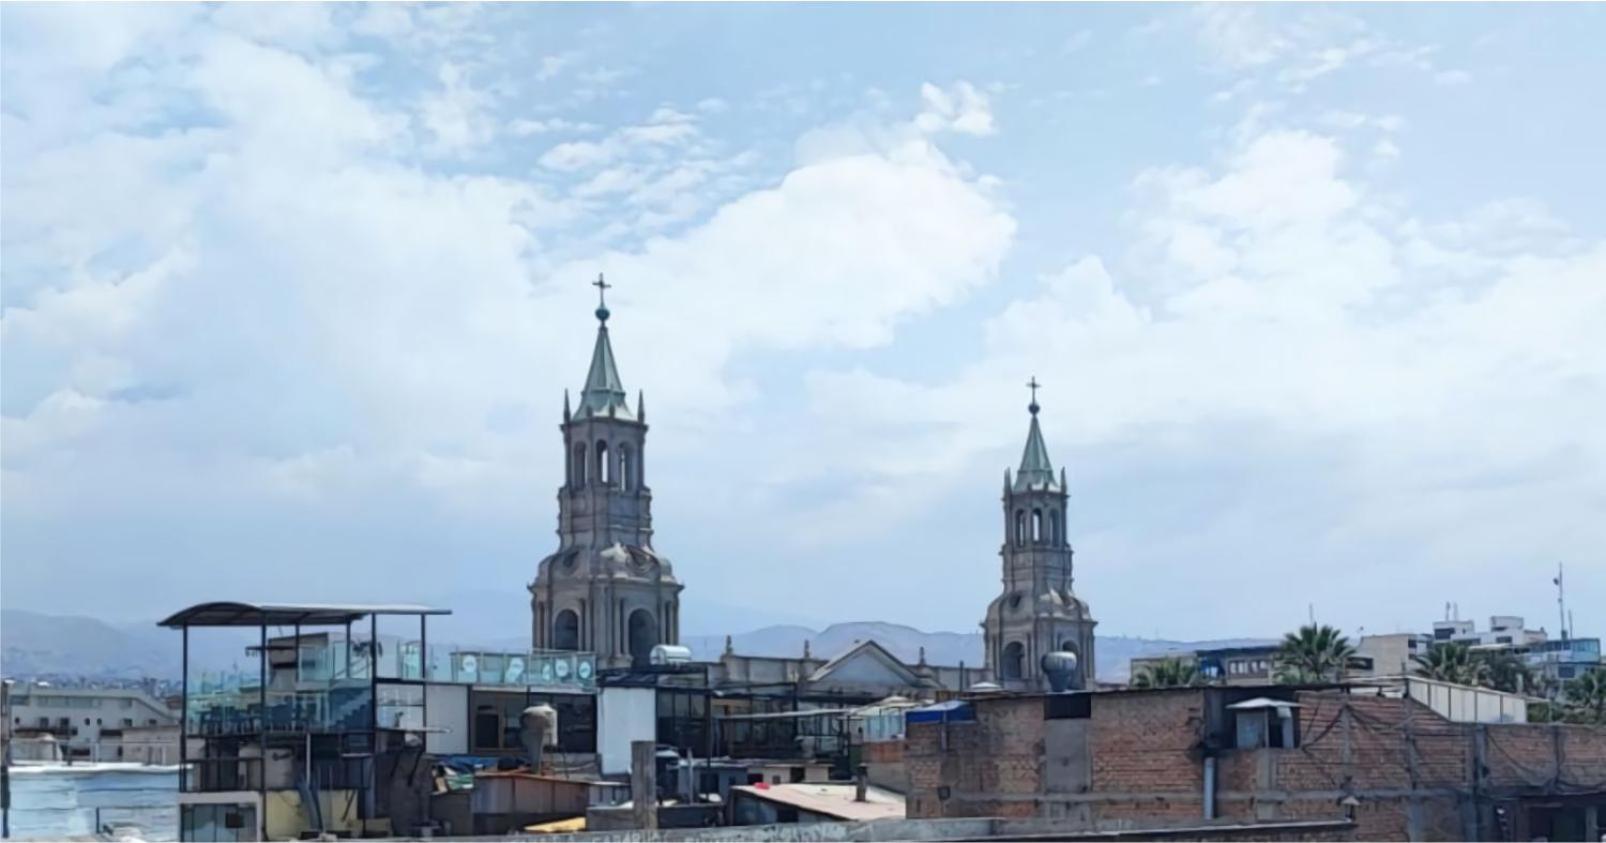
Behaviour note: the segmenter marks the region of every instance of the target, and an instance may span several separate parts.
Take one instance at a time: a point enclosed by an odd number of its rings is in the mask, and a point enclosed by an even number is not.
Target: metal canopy
[[[371,615],[406,615],[415,616],[451,614],[451,610],[404,604],[254,604],[239,602],[205,602],[182,610],[159,622],[159,626],[174,628],[191,627],[254,627],[270,625],[340,626]]]

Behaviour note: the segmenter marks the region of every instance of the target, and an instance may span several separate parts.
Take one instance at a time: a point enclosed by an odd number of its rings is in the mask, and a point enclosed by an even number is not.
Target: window
[[[558,751],[566,753],[592,753],[596,751],[596,697],[588,694],[547,694],[508,692],[474,692],[472,699],[474,715],[471,725],[470,744],[474,751],[494,753],[522,753],[523,747],[520,738],[522,712],[529,706],[548,704],[556,710],[558,722]]]
[[[1004,647],[1001,667],[1001,678],[1008,680],[1017,680],[1023,678],[1024,672],[1024,646],[1019,642],[1011,642]]]
[[[583,443],[575,445],[573,450],[572,465],[573,475],[571,481],[574,488],[583,488],[586,484],[586,470],[587,466],[586,447]]]
[[[565,609],[557,614],[554,626],[553,643],[553,649],[572,651],[579,649],[579,625],[577,613],[571,609]]]
[[[1061,544],[1060,516],[1058,510],[1049,510],[1048,522],[1049,540],[1052,545],[1057,546]]]
[[[1015,514],[1015,543],[1017,547],[1024,546],[1026,539],[1026,517],[1024,509],[1018,509]]]
[[[473,745],[476,750],[501,750],[502,718],[500,709],[494,705],[481,705],[476,708],[472,729]]]
[[[633,487],[633,480],[631,451],[628,445],[621,445],[619,451],[619,475],[621,488],[627,491]]]
[[[130,728],[134,726],[134,720],[131,718],[122,718],[122,724],[124,728]]]
[[[613,481],[612,468],[609,460],[608,447],[606,441],[600,440],[595,444],[596,464],[596,478],[599,483],[605,485],[609,484]]]
[[[1032,512],[1032,541],[1040,543],[1044,540],[1044,533],[1043,514],[1041,509],[1034,508]]]
[[[651,651],[659,643],[655,620],[650,612],[644,609],[637,609],[628,616],[628,639],[630,655],[636,664],[643,665],[648,663]]]

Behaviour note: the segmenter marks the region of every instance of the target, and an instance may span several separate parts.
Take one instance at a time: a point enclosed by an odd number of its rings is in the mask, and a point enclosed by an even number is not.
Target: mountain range
[[[0,672],[13,677],[68,675],[102,679],[179,678],[181,653],[178,633],[156,627],[154,623],[113,623],[87,617],[52,615],[17,609],[0,610]],[[879,622],[835,623],[818,630],[802,625],[771,625],[731,636],[731,645],[738,654],[801,657],[806,641],[812,655],[826,659],[870,638],[907,663],[916,663],[923,648],[928,664],[983,664],[983,639],[980,633],[927,632],[903,625]],[[1269,639],[1227,639],[1204,641],[1182,641],[1115,636],[1097,638],[1098,678],[1103,681],[1125,681],[1131,658],[1177,651],[1268,643]],[[199,668],[218,669],[249,662],[245,649],[256,635],[250,630],[222,629],[191,635],[191,662]],[[689,635],[682,640],[697,659],[717,659],[726,647],[725,635]],[[510,648],[521,646],[523,639],[476,640],[471,646]]]

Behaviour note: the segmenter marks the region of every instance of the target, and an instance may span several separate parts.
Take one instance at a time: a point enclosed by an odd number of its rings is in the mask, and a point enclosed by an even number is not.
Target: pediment
[[[919,679],[912,671],[873,640],[861,643],[817,669],[808,679],[813,684],[855,685],[871,687],[898,686],[903,687],[917,686]]]

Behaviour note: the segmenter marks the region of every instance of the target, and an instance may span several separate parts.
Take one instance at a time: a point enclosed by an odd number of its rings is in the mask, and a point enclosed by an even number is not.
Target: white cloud
[[[471,84],[460,66],[450,63],[444,63],[437,74],[442,87],[424,97],[420,110],[422,122],[433,136],[433,150],[438,154],[462,154],[493,139],[495,131],[495,123],[491,113],[492,102],[489,95]]]
[[[1329,530],[1353,530],[1346,542],[1429,548],[1411,575],[1425,578],[1453,563],[1489,563],[1518,550],[1549,559],[1579,541],[1580,500],[1606,469],[1606,434],[1576,421],[1606,411],[1606,347],[1593,339],[1606,318],[1606,242],[1558,246],[1554,219],[1530,203],[1500,203],[1430,230],[1408,224],[1345,171],[1338,141],[1305,132],[1277,131],[1254,137],[1213,169],[1157,168],[1139,177],[1138,247],[1117,274],[1091,255],[1042,281],[1036,294],[1008,306],[987,324],[984,355],[951,378],[925,386],[855,370],[811,376],[815,424],[865,474],[829,505],[798,515],[799,526],[823,516],[848,536],[885,528],[886,518],[911,517],[954,484],[971,484],[983,466],[1010,458],[1025,425],[1019,416],[998,411],[1019,401],[1017,384],[1030,373],[1051,384],[1043,402],[1054,449],[1107,454],[1135,435],[1155,448],[1177,436],[1185,452],[1219,447],[1193,438],[1215,427],[1263,431],[1259,439],[1346,448],[1340,467],[1318,469],[1305,484],[1342,489],[1352,497],[1320,515]],[[1093,537],[1092,545],[1138,552],[1157,566],[1165,556],[1144,538]],[[1464,514],[1516,506],[1526,518],[1472,525]],[[1483,477],[1504,477],[1498,499],[1486,494]],[[1481,240],[1477,231],[1512,231],[1511,242]],[[1249,533],[1197,541],[1255,541]],[[1560,453],[1574,470],[1552,471]],[[1598,524],[1584,531],[1603,541]]]
[[[581,121],[572,121],[561,118],[537,119],[519,118],[509,123],[508,130],[514,135],[522,137],[555,133],[585,133],[597,131],[600,127],[595,124]]]
[[[946,90],[930,83],[924,84],[920,90],[924,108],[915,120],[915,125],[922,131],[929,133],[945,131],[982,136],[990,135],[996,132],[987,95],[965,81],[961,81]]]

